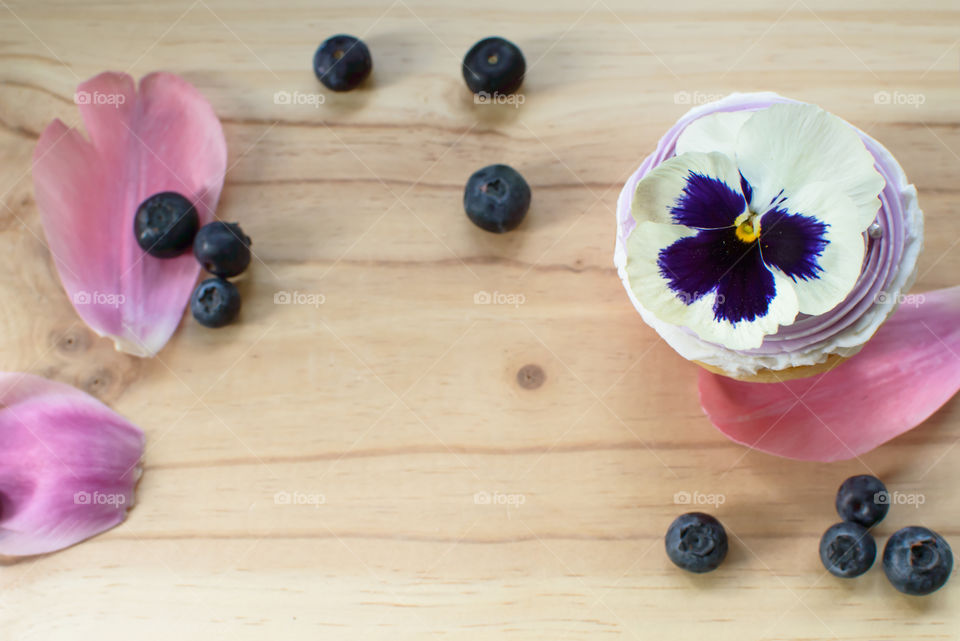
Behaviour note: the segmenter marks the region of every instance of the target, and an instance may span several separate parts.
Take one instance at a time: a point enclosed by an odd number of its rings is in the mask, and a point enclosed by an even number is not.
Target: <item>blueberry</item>
[[[839,487],[836,498],[836,509],[841,519],[857,523],[867,528],[871,527],[882,520],[886,515],[889,509],[889,495],[885,486],[878,478],[868,475],[858,475],[846,479]]]
[[[201,325],[212,328],[218,328],[230,324],[237,316],[240,310],[241,302],[239,291],[233,284],[223,278],[211,278],[201,282],[194,291],[191,297],[191,310],[194,317]]]
[[[250,238],[244,234],[238,224],[216,221],[203,226],[196,235],[193,244],[194,255],[206,271],[225,278],[235,276],[243,272],[251,261]]]
[[[716,569],[725,558],[728,550],[728,542],[725,530],[721,523],[713,517],[704,513],[692,512],[677,517],[670,526],[665,536],[666,552],[671,561],[680,568],[695,573],[704,573]]]
[[[139,206],[134,218],[134,233],[139,246],[150,255],[159,258],[173,258],[183,253],[190,247],[199,226],[199,217],[193,204],[181,194],[174,192],[162,192],[149,197]]]
[[[477,42],[465,55],[462,65],[462,73],[468,87],[474,94],[485,93],[512,94],[518,90],[523,82],[526,69],[526,64],[521,50],[511,42],[499,37],[490,37]]]
[[[857,523],[844,521],[836,524],[827,529],[820,541],[820,558],[825,568],[835,576],[843,578],[851,578],[859,576],[869,570],[876,558],[876,545],[874,539],[867,529]]]
[[[531,194],[529,185],[517,171],[506,165],[498,164],[484,167],[473,174],[467,182],[464,195],[464,208],[471,221],[484,230],[497,233],[509,231],[517,227],[523,220],[530,206]]]
[[[925,595],[934,592],[946,583],[952,571],[953,557],[950,546],[940,535],[924,527],[910,526],[901,529],[891,535],[885,546],[882,561],[884,570],[891,584],[899,591],[911,595]]]
[[[368,77],[372,69],[372,58],[369,50],[364,42],[353,36],[341,34],[330,37],[319,45],[313,60],[313,69],[318,79],[328,88],[334,91],[341,92],[354,89]]]

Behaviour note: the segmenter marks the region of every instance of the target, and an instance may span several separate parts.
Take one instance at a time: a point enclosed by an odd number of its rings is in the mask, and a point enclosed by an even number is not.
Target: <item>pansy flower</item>
[[[853,288],[860,274],[865,251],[865,232],[880,208],[879,194],[886,184],[857,133],[842,120],[811,104],[777,104],[762,110],[716,113],[696,120],[684,132],[677,143],[676,156],[663,162],[638,183],[631,210],[637,224],[627,240],[626,269],[630,287],[639,303],[662,321],[688,328],[705,340],[738,350],[758,348],[766,336],[793,322],[799,314],[820,315],[838,305]]]

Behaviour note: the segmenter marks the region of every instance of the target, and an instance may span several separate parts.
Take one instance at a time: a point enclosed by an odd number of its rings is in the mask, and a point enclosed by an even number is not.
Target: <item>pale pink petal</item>
[[[140,460],[144,445],[144,435],[140,430],[96,399],[68,385],[26,374],[0,373],[0,555],[15,556],[45,553],[69,546],[113,527],[123,521],[134,502],[134,487],[140,475]]]
[[[133,216],[142,200],[161,191],[177,191],[195,203],[202,223],[211,220],[222,188],[226,164],[226,147],[221,124],[204,96],[182,78],[168,73],[154,73],[142,78],[138,91],[131,76],[107,71],[79,85],[76,97],[89,139],[56,120],[42,133],[34,153],[33,174],[36,198],[49,247],[67,294],[81,318],[98,334],[112,338],[119,350],[147,357],[160,350],[176,329],[200,269],[190,253],[169,260],[147,256],[134,241]]]
[[[960,286],[906,297],[900,307],[859,353],[825,374],[779,383],[746,383],[701,370],[699,384],[701,405],[713,424],[734,441],[765,452],[789,458],[820,461],[849,460],[921,424],[960,390]]]

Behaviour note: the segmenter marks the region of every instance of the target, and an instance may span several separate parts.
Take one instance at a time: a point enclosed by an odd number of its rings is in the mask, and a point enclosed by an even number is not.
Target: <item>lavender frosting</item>
[[[877,239],[865,233],[867,248],[860,277],[846,299],[827,313],[817,316],[799,315],[795,322],[766,337],[759,348],[748,350],[733,350],[700,339],[692,330],[660,321],[636,300],[627,280],[625,241],[635,226],[631,206],[637,183],[652,169],[675,154],[676,141],[688,125],[702,116],[718,112],[762,109],[781,102],[799,102],[768,92],[745,94],[732,94],[720,100],[692,108],[661,139],[654,153],[647,157],[623,187],[617,205],[617,232],[614,262],[631,300],[643,318],[682,356],[719,368],[733,376],[750,376],[764,369],[777,370],[821,363],[830,355],[851,356],[857,352],[896,308],[916,277],[917,260],[922,247],[923,217],[917,202],[916,190],[892,155],[878,142],[852,125],[876,161],[875,167],[887,182],[879,198],[882,204],[875,220],[882,232]]]

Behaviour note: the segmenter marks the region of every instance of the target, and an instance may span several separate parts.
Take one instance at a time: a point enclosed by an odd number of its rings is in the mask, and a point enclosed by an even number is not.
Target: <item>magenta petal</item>
[[[147,256],[134,241],[133,218],[138,205],[150,195],[167,190],[181,193],[195,203],[202,223],[211,219],[222,188],[226,164],[226,146],[221,125],[210,105],[196,89],[179,76],[158,72],[142,78],[138,91],[131,76],[107,71],[79,85],[76,97],[90,140],[56,120],[42,133],[34,153],[33,175],[36,197],[47,240],[63,285],[80,317],[98,334],[112,338],[118,349],[140,356],[151,356],[161,349],[176,329],[201,268],[190,253],[169,260]]]
[[[825,374],[781,383],[747,383],[701,370],[699,380],[701,406],[715,426],[734,441],[765,452],[793,459],[831,461],[853,458],[921,424],[960,390],[960,286],[909,297],[859,353]]]
[[[0,555],[16,556],[46,553],[69,546],[106,530],[122,522],[134,502],[134,487],[140,475],[140,460],[144,445],[144,435],[140,430],[96,399],[68,385],[28,374],[0,373]]]

